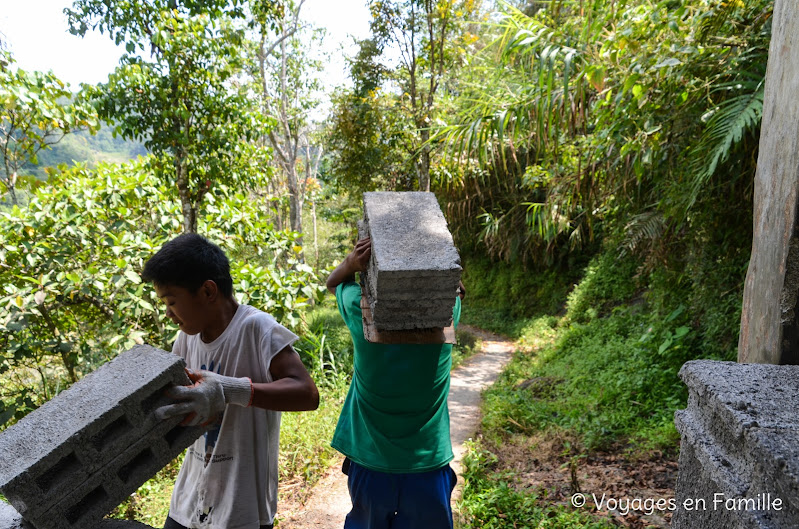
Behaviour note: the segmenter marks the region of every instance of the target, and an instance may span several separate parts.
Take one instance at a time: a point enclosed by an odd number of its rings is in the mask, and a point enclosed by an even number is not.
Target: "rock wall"
[[[681,437],[678,481],[675,490],[676,509],[672,519],[672,529],[786,529],[799,527],[799,366],[783,366],[699,360],[685,363],[679,374],[689,388],[688,408],[676,412],[675,420]]]

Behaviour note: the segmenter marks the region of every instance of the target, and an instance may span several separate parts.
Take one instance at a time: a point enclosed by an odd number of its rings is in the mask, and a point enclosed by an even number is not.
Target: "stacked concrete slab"
[[[155,418],[153,411],[170,400],[162,393],[171,386],[191,383],[185,373],[183,360],[175,355],[147,346],[137,346],[96,370],[0,434],[0,453],[4,459],[0,471],[0,490],[23,518],[37,529],[84,529],[92,527],[204,432],[204,427],[181,427],[179,417],[161,421]]]
[[[793,528],[799,526],[799,366],[786,366],[724,362],[702,360],[685,363],[679,374],[690,390],[687,408],[675,414],[676,425],[682,437],[679,461],[679,473],[675,491],[676,509],[672,519],[672,527],[676,529],[727,529],[760,528],[764,529]]]
[[[460,259],[443,214],[433,193],[425,192],[366,192],[364,196],[364,218],[359,227],[362,234],[372,238],[372,256],[365,277],[366,292],[375,326],[380,331],[407,330],[448,327],[452,322],[452,313],[461,272]]]

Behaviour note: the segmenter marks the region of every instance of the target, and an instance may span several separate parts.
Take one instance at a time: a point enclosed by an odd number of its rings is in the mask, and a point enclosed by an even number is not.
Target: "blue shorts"
[[[370,470],[348,459],[345,462],[344,472],[348,474],[348,486],[353,506],[352,510],[346,517],[344,529],[453,529],[453,519],[450,501],[457,479],[456,475],[449,465],[433,471],[418,473],[403,473],[395,474]]]

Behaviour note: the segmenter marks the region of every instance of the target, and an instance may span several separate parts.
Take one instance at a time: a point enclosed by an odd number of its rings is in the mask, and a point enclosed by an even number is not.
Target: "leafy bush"
[[[529,318],[546,314],[556,314],[562,310],[567,293],[580,273],[579,269],[565,270],[528,268],[519,262],[507,263],[499,262],[483,257],[468,255],[463,257],[463,280],[467,293],[463,306],[462,321],[518,339],[521,335],[525,321]]]
[[[163,243],[181,233],[180,208],[166,188],[151,177],[147,158],[125,165],[100,165],[95,172],[79,167],[67,170],[47,186],[38,189],[27,208],[0,213],[0,374],[5,380],[0,395],[0,424],[19,418],[110,358],[138,343],[149,343],[169,350],[177,330],[164,316],[152,288],[141,283],[140,272],[144,263]],[[219,187],[209,199],[199,223],[201,232],[222,247],[230,258],[235,288],[240,290],[241,300],[271,313],[290,328],[301,324],[300,313],[319,292],[319,280],[310,268],[298,262],[294,233],[276,232],[260,212],[258,204],[245,192]]]
[[[741,295],[746,261],[741,251],[724,255],[724,245],[710,246],[703,253],[678,254],[669,267],[661,266],[649,271],[632,254],[619,258],[619,249],[608,244],[604,253],[593,258],[582,279],[568,296],[565,313],[498,323],[519,335],[521,347],[496,384],[484,393],[483,438],[472,450],[463,502],[475,527],[504,527],[512,512],[527,513],[529,527],[539,527],[540,520],[559,519],[559,527],[588,527],[603,520],[560,519],[565,514],[550,506],[536,493],[515,482],[516,477],[491,454],[491,447],[501,445],[516,436],[543,433],[568,433],[578,454],[609,449],[625,452],[631,457],[643,457],[652,451],[675,455],[680,441],[673,420],[674,411],[685,406],[688,391],[677,375],[685,361],[700,358],[730,359],[734,352],[740,318]],[[478,306],[476,312],[489,310]]]
[[[638,261],[631,256],[619,257],[612,251],[605,251],[594,258],[589,264],[582,279],[568,297],[566,316],[566,321],[579,321],[584,322],[604,315],[608,309],[631,299],[640,286],[635,276],[638,268]]]

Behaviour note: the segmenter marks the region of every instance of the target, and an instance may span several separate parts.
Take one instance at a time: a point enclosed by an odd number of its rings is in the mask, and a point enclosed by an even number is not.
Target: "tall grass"
[[[474,324],[475,319],[497,331],[512,331],[519,348],[497,383],[484,394],[482,434],[465,459],[465,484],[462,507],[470,528],[529,527],[609,527],[606,521],[549,501],[540,489],[525,488],[524,479],[495,455],[519,438],[555,437],[569,439],[569,456],[576,461],[590,454],[609,450],[631,460],[662,454],[675,458],[679,448],[679,436],[673,422],[674,411],[686,406],[687,392],[677,373],[685,361],[698,358],[733,359],[739,319],[741,266],[734,275],[726,264],[706,269],[705,281],[718,286],[711,291],[679,277],[679,270],[657,270],[647,275],[641,263],[631,256],[622,257],[612,248],[594,257],[582,274],[582,278],[565,297],[563,307],[556,312],[509,320],[505,314],[485,305],[465,314],[464,322]]]

